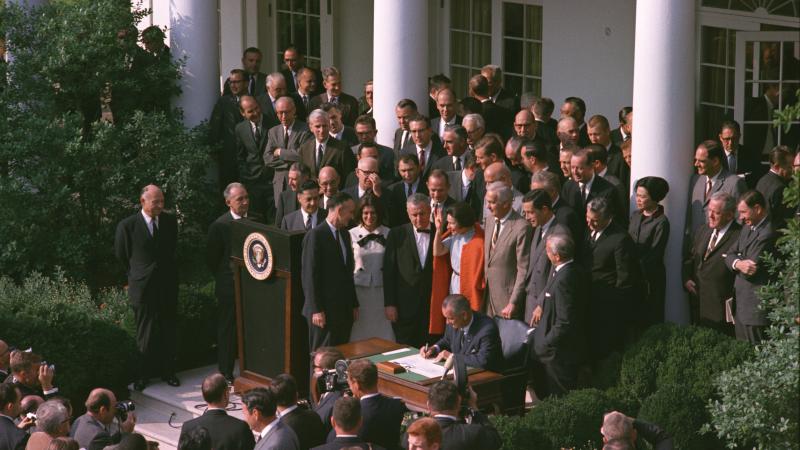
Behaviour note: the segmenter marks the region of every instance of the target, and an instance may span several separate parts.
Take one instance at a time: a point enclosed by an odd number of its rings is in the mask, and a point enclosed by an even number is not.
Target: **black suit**
[[[557,125],[558,121],[552,118],[551,118],[546,122],[536,120],[537,127],[536,136],[542,138],[547,143],[549,147],[555,147],[555,149],[558,149],[560,142],[557,136]]]
[[[302,406],[299,406],[287,414],[281,414],[280,420],[291,428],[298,437],[300,444],[300,450],[306,450],[324,443],[325,441],[326,430],[318,414]]]
[[[492,371],[501,371],[503,365],[502,348],[498,328],[494,321],[485,315],[477,312],[472,312],[473,318],[466,335],[461,329],[456,329],[447,324],[444,335],[436,344],[438,351],[447,350],[454,354],[461,355],[466,365],[470,367],[486,369]]]
[[[519,96],[501,87],[495,98],[494,103],[510,111],[513,115],[520,111],[520,100]]]
[[[442,170],[446,172],[450,172],[457,171],[456,167],[454,163],[454,157],[446,154],[443,155],[434,162],[432,169],[438,169]],[[459,156],[461,168],[459,171],[464,169],[468,161],[472,159],[470,154],[465,152],[460,158]],[[458,185],[461,185],[461,181],[459,179]],[[452,185],[455,183],[451,183],[451,187]]]
[[[325,437],[332,429],[331,419],[333,412],[333,408],[336,401],[344,395],[341,391],[335,391],[322,394],[318,404],[314,407],[314,411],[320,418],[325,430]]]
[[[158,230],[155,236],[151,235],[141,210],[122,220],[117,226],[115,240],[115,253],[118,260],[124,265],[128,280],[128,295],[135,314],[138,350],[144,355],[139,376],[145,378],[155,373],[169,377],[174,371],[175,341],[175,324],[177,312],[178,277],[175,256],[178,229],[175,216],[162,212],[158,217]]]
[[[300,161],[307,165],[311,170],[312,178],[317,178],[319,171],[322,167],[329,166],[333,167],[337,172],[341,180],[344,181],[350,173],[354,171],[357,165],[356,159],[348,145],[330,136],[324,144],[323,157],[321,163],[318,168],[317,159],[317,154],[319,143],[313,138],[304,143],[299,149]]]
[[[264,94],[266,91],[266,82],[267,74],[259,72],[252,75],[245,72],[245,83],[248,85],[247,94],[254,97]],[[230,84],[229,79],[226,79],[223,89],[223,95],[231,95]]]
[[[595,174],[591,183],[591,187],[584,201],[581,196],[581,191],[578,183],[571,179],[564,183],[560,197],[564,201],[578,214],[582,216],[585,215],[586,207],[590,200],[600,197],[606,199],[612,211],[615,220],[623,227],[627,227],[628,218],[623,207],[620,203],[620,193],[617,187],[607,180]]]
[[[247,120],[240,122],[235,128],[237,147],[237,156],[240,180],[245,186],[249,194],[251,210],[263,216],[268,222],[274,214],[274,198],[272,181],[274,170],[264,165],[264,153],[268,140],[268,132],[276,123],[271,122],[266,115],[262,115],[262,120],[260,126],[260,138],[254,135],[251,122]]]
[[[585,209],[580,212],[580,215],[560,197],[556,201],[552,208],[555,215],[557,223],[567,226],[571,232],[571,236],[576,246],[576,254],[580,253],[579,248],[582,243],[581,241],[585,233],[586,228],[585,213]]]
[[[591,238],[591,234],[587,233],[582,261],[583,266],[591,273],[591,290],[592,296],[589,308],[590,319],[588,328],[590,345],[590,357],[598,361],[612,351],[621,349],[630,324],[630,312],[633,308],[633,302],[638,299],[638,282],[641,278],[638,262],[635,256],[635,245],[626,230],[613,220],[595,242]]]
[[[202,416],[190,420],[184,423],[181,429],[181,437],[185,434],[197,428],[202,427],[207,429],[211,438],[211,445],[214,450],[253,450],[255,443],[253,433],[244,421],[228,415],[224,409],[212,409],[204,412]]]
[[[342,115],[342,122],[346,125],[353,127],[359,114],[359,107],[358,100],[354,97],[343,92],[338,97],[337,105]],[[323,104],[329,102],[329,98],[328,94],[323,92],[311,99],[308,110],[312,111],[319,108]]]
[[[626,140],[623,136],[623,135],[619,127],[614,129],[613,129],[610,134],[611,142],[616,146],[621,147],[622,143]],[[630,136],[627,137],[630,138]]]
[[[30,435],[23,430],[19,429],[10,417],[6,416],[0,416],[0,450],[24,450]]]
[[[426,261],[420,261],[412,225],[407,223],[391,229],[388,235],[383,265],[384,279],[383,289],[385,306],[395,306],[398,311],[398,317],[393,327],[398,342],[417,347],[424,345],[428,337],[433,256],[433,224],[430,225],[431,232]]]
[[[313,448],[313,450],[340,450],[344,448],[348,448],[359,447],[364,450],[386,450],[382,447],[377,445],[370,445],[359,437],[337,437],[332,441],[327,443]]]
[[[786,222],[794,216],[794,211],[786,206],[783,201],[783,194],[785,189],[788,185],[788,181],[774,172],[770,171],[760,178],[755,189],[760,192],[766,199],[771,220],[775,229],[780,229],[786,227]]]
[[[441,415],[434,416],[434,418],[441,428],[442,436],[441,448],[448,450],[499,450],[502,444],[501,438],[498,432],[492,425],[488,418],[480,411],[476,411],[470,424],[465,423],[463,420],[454,420],[453,418]],[[404,448],[407,448],[408,435],[404,434],[402,443]]]
[[[361,399],[361,413],[363,422],[358,434],[360,439],[383,447],[389,450],[397,449],[400,441],[400,429],[403,417],[407,409],[402,400],[378,394],[377,396]]]
[[[312,352],[321,346],[335,346],[349,342],[350,333],[353,321],[353,309],[358,307],[353,278],[354,260],[350,234],[345,230],[338,230],[339,240],[338,243],[326,220],[307,233],[303,241],[302,262],[302,285],[305,298],[303,314],[309,321],[310,343],[309,347]],[[323,312],[326,316],[326,326],[322,329],[311,322],[313,314]]]
[[[280,123],[275,110],[272,98],[270,97],[268,93],[264,93],[264,94],[257,96],[256,99],[260,106],[261,107],[262,115],[266,117],[268,122],[273,124],[272,127]],[[302,107],[302,102],[300,106]]]
[[[575,239],[570,230],[564,225],[558,222],[558,217],[554,217],[553,222],[548,226],[546,234],[542,236],[543,225],[534,229],[531,245],[530,258],[528,269],[528,273],[526,277],[526,288],[527,294],[524,314],[523,319],[526,323],[530,324],[533,313],[537,306],[542,306],[543,296],[552,268],[550,261],[545,252],[546,238],[555,234],[563,234],[571,237],[574,241]]]
[[[541,297],[543,310],[541,319],[533,334],[533,348],[536,364],[540,364],[544,370],[542,380],[534,385],[539,398],[554,395],[563,395],[577,386],[577,372],[584,346],[584,338],[582,316],[585,303],[588,298],[587,286],[588,278],[577,263],[571,262],[561,267],[550,276]]]
[[[441,158],[446,156],[446,153],[441,143],[435,134],[431,139],[430,150],[426,151],[425,158],[426,158],[424,167],[420,167],[420,178],[424,181],[426,181],[436,161]],[[417,145],[413,144],[405,146],[400,152],[400,155],[407,154],[413,154],[419,156]]]
[[[628,195],[630,192],[630,169],[624,160],[621,149],[617,145],[611,144],[607,150],[608,152],[607,167],[608,173],[614,176],[621,182],[624,194],[623,199],[627,199]]]
[[[489,100],[481,103],[482,107],[482,115],[484,119],[487,133],[497,133],[505,140],[512,136],[514,113],[510,110]]]
[[[280,72],[284,77],[286,81],[286,87],[288,93],[297,93],[297,87],[294,81],[294,77],[290,69],[286,68],[282,68]],[[306,66],[308,68],[313,71],[315,80],[316,91],[312,93],[312,96],[323,92],[323,81],[321,72],[318,69]]]
[[[209,123],[209,142],[219,150],[217,160],[219,167],[219,186],[223,189],[230,183],[239,180],[236,146],[235,126],[243,120],[237,100],[232,96],[222,96],[216,101]]]
[[[591,142],[588,135],[587,125],[585,121],[579,125],[579,135],[577,143],[579,147],[584,148],[590,144]]]
[[[389,206],[388,211],[389,226],[394,227],[408,223],[409,220],[406,208],[406,202],[408,197],[407,192],[408,186],[404,181],[400,180],[390,185],[382,195],[385,196]],[[413,193],[420,193],[428,195],[427,187],[425,183],[422,179],[418,178],[417,186]]]
[[[353,127],[345,125],[340,132],[342,134],[338,137],[332,135],[332,137],[335,137],[349,147],[359,144],[358,138]]]

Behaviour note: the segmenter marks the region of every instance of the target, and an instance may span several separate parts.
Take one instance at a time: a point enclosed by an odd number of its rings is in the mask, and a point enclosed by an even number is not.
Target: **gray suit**
[[[722,169],[707,196],[705,194],[707,176],[694,174],[690,182],[690,189],[689,210],[687,213],[687,234],[692,237],[698,228],[702,225],[707,223],[707,209],[708,201],[715,192],[725,192],[737,199],[747,188],[744,179],[730,173],[726,170]]]
[[[736,309],[734,318],[737,338],[755,343],[759,342],[763,334],[763,328],[769,324],[765,311],[759,308],[760,300],[755,292],[769,281],[769,275],[762,257],[767,253],[772,253],[778,236],[768,216],[755,230],[748,226],[743,227],[739,235],[737,242],[733,244],[725,259],[728,269],[734,271],[736,276],[734,283]],[[737,260],[751,260],[757,263],[757,270],[754,274],[749,276],[733,269],[733,263]]]
[[[284,132],[283,125],[277,125],[268,130],[268,139],[265,151],[263,156],[265,165],[274,169],[273,186],[276,204],[278,203],[280,195],[286,188],[286,181],[288,169],[292,162],[300,161],[299,154],[299,147],[307,141],[313,139],[313,136],[309,130],[306,123],[296,119],[290,128],[288,144],[288,149],[284,144]],[[281,153],[277,159],[273,155],[273,151],[278,148],[282,148]]]
[[[281,229],[289,231],[306,231],[302,210],[298,209],[283,217],[280,226]],[[312,224],[312,228],[325,220],[326,215],[326,211],[320,208],[316,212],[316,222]]]
[[[86,413],[76,419],[71,428],[70,437],[76,440],[80,448],[88,450],[101,450],[106,446],[120,443],[121,435],[118,431],[112,435],[106,426],[88,413]]]
[[[562,234],[572,237],[570,230],[565,226],[556,222],[556,219],[554,215],[553,223],[549,226],[545,235],[541,237],[542,227],[540,226],[533,231],[530,254],[528,273],[526,278],[527,294],[523,320],[529,324],[531,319],[531,316],[535,308],[542,305],[542,300],[541,296],[544,291],[552,268],[551,263],[546,254],[545,249],[546,237],[556,234]]]
[[[486,231],[485,248],[485,266],[486,294],[485,311],[490,316],[499,315],[509,302],[515,305],[514,318],[521,318],[524,312],[525,290],[525,283],[529,265],[532,230],[526,221],[517,212],[512,209],[499,235],[494,250],[490,249],[491,241],[495,226],[494,217],[489,215],[483,224]]]
[[[276,419],[277,422],[267,435],[261,438],[256,444],[254,450],[300,450],[298,437],[294,431],[288,426]]]

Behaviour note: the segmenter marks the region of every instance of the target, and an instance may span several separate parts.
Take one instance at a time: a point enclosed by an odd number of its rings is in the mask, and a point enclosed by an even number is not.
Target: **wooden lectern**
[[[303,232],[288,232],[275,227],[243,219],[232,222],[231,231],[231,262],[234,274],[237,333],[240,373],[233,384],[236,392],[244,392],[253,388],[270,385],[272,378],[281,373],[288,373],[294,375],[301,396],[305,396],[309,382],[309,358],[307,324],[301,313],[303,302],[300,273]]]

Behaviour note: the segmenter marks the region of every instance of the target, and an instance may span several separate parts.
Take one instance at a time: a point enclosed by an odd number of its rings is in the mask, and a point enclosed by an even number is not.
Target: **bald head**
[[[143,212],[152,218],[160,215],[164,207],[164,196],[162,190],[157,185],[151,184],[143,188],[140,195],[140,202]]]
[[[559,120],[557,127],[557,135],[562,145],[573,145],[577,143],[579,134],[579,129],[578,122],[573,117],[565,116]]]
[[[332,167],[330,166],[325,166],[320,170],[319,175],[319,179],[321,180],[324,178],[330,180],[330,179],[334,179],[338,180],[339,178],[338,172]]]
[[[330,198],[338,192],[340,178],[336,170],[330,166],[324,166],[319,172],[318,178],[321,192],[325,197]]]
[[[536,135],[536,125],[533,114],[528,109],[524,109],[515,114],[514,125],[515,132],[518,136],[530,139],[534,139]]]
[[[484,174],[485,181],[487,185],[494,182],[501,182],[510,187],[512,184],[511,173],[508,167],[502,162],[495,162],[486,167]]]

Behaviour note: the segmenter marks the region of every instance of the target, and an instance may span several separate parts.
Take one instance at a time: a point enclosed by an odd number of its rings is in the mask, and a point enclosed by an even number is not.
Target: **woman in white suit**
[[[391,324],[385,317],[383,289],[383,260],[387,236],[389,232],[389,228],[381,224],[384,217],[384,212],[381,202],[371,194],[366,194],[360,199],[356,217],[360,218],[360,225],[350,230],[355,263],[354,272],[354,282],[359,303],[359,318],[354,322],[350,338],[351,342],[376,337],[394,341],[395,337]]]

